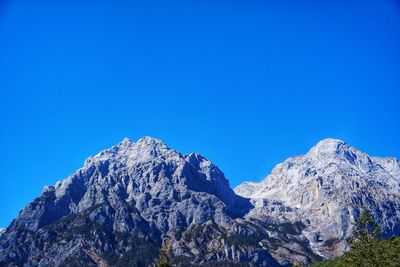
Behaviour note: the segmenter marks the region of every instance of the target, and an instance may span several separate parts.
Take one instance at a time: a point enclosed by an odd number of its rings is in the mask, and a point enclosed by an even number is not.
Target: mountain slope
[[[296,263],[306,263],[318,258],[310,249],[307,238],[302,234],[304,227],[301,223],[271,222],[256,219],[244,220],[244,216],[253,207],[248,200],[235,194],[221,171],[212,163],[197,153],[184,156],[157,139],[146,137],[134,142],[125,138],[121,143],[86,160],[85,165],[67,178],[53,186],[46,187],[41,196],[29,204],[12,223],[0,238],[0,266],[149,266],[156,257],[162,244],[167,245],[170,256],[174,263],[186,265],[222,264],[231,265],[238,264],[262,266],[278,266]]]
[[[251,217],[258,217],[267,215],[276,218],[286,218],[290,220],[301,220],[307,226],[303,232],[309,239],[314,251],[319,254],[329,258],[340,255],[346,248],[345,239],[353,233],[353,223],[359,216],[361,206],[369,209],[383,229],[385,236],[400,235],[400,166],[399,161],[393,158],[384,158],[372,157],[348,145],[342,141],[334,139],[325,139],[320,142],[306,154],[290,158],[274,168],[271,174],[259,183],[246,182],[238,186],[235,190],[237,194],[251,199],[256,207],[246,216]]]

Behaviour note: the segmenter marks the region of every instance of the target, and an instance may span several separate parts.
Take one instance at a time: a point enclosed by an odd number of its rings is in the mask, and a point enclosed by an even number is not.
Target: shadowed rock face
[[[292,220],[300,220],[305,223],[306,227],[303,232],[309,239],[312,247],[315,252],[326,257],[333,257],[342,253],[346,248],[345,239],[352,234],[354,221],[359,217],[361,207],[367,208],[372,214],[382,227],[384,236],[400,235],[400,166],[399,161],[393,158],[384,158],[372,157],[348,145],[342,141],[334,139],[325,139],[320,142],[306,154],[290,158],[284,162],[277,165],[269,176],[259,183],[243,183],[235,189],[235,193],[252,199],[252,203],[256,206],[247,216],[257,218],[266,214],[274,218],[288,218]]]
[[[382,226],[386,236],[399,234],[399,181],[400,165],[396,159],[370,157],[341,141],[332,139],[323,140],[305,155],[294,157],[277,166],[262,183],[244,183],[233,191],[223,173],[211,161],[196,153],[183,156],[157,139],[146,137],[134,142],[128,139],[86,160],[84,166],[66,179],[44,189],[42,195],[27,206],[5,231],[0,231],[0,266],[150,266],[158,255],[161,245],[166,246],[174,264],[186,266],[204,265],[209,266],[288,266],[294,263],[304,264],[319,258],[318,254],[330,257],[340,254],[346,248],[344,240],[352,231],[352,223],[359,215],[361,205],[369,208]]]
[[[245,264],[261,266],[274,266],[289,265],[296,262],[304,263],[317,258],[310,249],[307,239],[302,233],[304,226],[300,224],[281,222],[269,222],[259,219],[244,220],[245,215],[253,208],[249,200],[235,194],[221,171],[210,161],[195,152],[185,156],[168,147],[161,141],[153,138],[145,137],[136,142],[126,139],[115,146],[87,159],[83,167],[54,186],[47,186],[40,197],[36,199],[25,208],[0,237],[0,266],[149,266],[158,255],[160,247],[164,243],[168,245],[170,256],[176,264],[181,263],[185,265],[224,264]]]

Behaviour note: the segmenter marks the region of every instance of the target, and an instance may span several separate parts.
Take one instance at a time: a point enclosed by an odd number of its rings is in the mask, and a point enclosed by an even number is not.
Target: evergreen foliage
[[[370,243],[381,233],[381,229],[379,225],[375,222],[371,216],[369,211],[364,208],[363,210],[362,208],[362,213],[360,219],[356,222],[355,227],[355,232],[354,230],[353,238],[347,240],[351,245],[353,248],[360,244],[359,243],[366,245]]]
[[[159,257],[156,262],[155,265],[155,267],[170,267],[172,266],[169,258],[168,253],[169,244],[170,243],[166,242],[165,243],[162,248],[161,248]]]
[[[355,227],[354,237],[347,240],[351,246],[351,250],[347,252],[341,257],[337,259],[320,261],[309,265],[311,267],[400,267],[400,237],[396,237],[389,239],[377,239],[377,237],[380,233],[381,229],[373,219],[367,210],[363,209],[360,219],[356,222]]]

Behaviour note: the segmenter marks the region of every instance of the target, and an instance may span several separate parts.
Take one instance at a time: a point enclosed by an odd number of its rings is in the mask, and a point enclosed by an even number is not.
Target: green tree
[[[352,238],[348,240],[351,246],[352,250],[347,253],[343,259],[345,264],[352,266],[358,266],[373,267],[380,266],[381,261],[380,256],[383,253],[382,248],[378,242],[376,242],[376,237],[381,233],[381,229],[379,225],[375,222],[370,213],[367,209],[363,208],[360,218],[355,224],[355,230]]]
[[[375,240],[377,236],[381,233],[381,227],[375,222],[370,213],[366,208],[363,208],[362,211],[360,219],[355,223],[355,230],[352,239],[348,239],[348,241],[352,247],[356,246],[360,243],[363,244],[369,244]]]
[[[170,246],[168,241],[166,241],[162,247],[160,251],[160,254],[155,264],[155,267],[170,267],[172,266],[168,255],[169,246]]]
[[[309,266],[316,267],[400,267],[400,237],[396,237],[389,239],[381,239],[377,238],[381,231],[380,226],[375,222],[367,209],[363,209],[359,220],[355,224],[355,230],[352,238],[347,240],[351,246],[351,250],[347,252],[341,257],[331,260],[327,260],[313,263]]]

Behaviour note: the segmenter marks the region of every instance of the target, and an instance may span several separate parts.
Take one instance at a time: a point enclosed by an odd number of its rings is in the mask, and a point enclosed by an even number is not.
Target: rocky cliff
[[[55,185],[45,187],[42,195],[33,201],[25,208],[0,237],[0,266],[150,266],[158,255],[161,246],[166,247],[173,264],[187,266],[203,265],[250,266],[286,266],[295,263],[306,263],[319,257],[311,251],[309,241],[303,233],[305,226],[301,221],[270,220],[266,217],[250,218],[245,217],[254,207],[249,200],[234,193],[223,173],[211,162],[196,152],[185,156],[174,150],[167,147],[161,140],[145,137],[136,142],[126,139],[115,146],[87,159],[83,167]]]
[[[382,227],[384,236],[400,235],[400,164],[397,159],[372,157],[352,147],[340,140],[332,139],[325,139],[320,142],[304,155],[293,157],[278,165],[273,169],[272,173],[259,183],[249,182],[243,183],[234,190],[237,194],[251,199],[255,207],[247,216],[247,218],[258,218],[262,216],[268,216],[275,219],[285,219],[303,222],[306,226],[303,232],[308,238],[314,252],[328,258],[340,255],[347,247],[345,239],[353,234],[353,223],[360,215],[360,211],[363,207],[369,210],[375,219]]]

